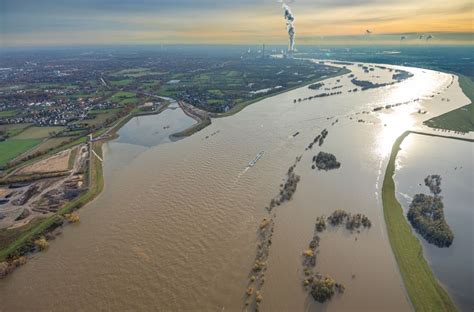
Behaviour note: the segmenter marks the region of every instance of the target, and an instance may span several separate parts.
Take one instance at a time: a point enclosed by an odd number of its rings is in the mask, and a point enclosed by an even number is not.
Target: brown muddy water
[[[467,103],[456,81],[449,89],[452,75],[410,68],[416,76],[396,85],[354,93],[346,92],[354,87],[347,76],[325,80],[327,87],[342,85],[343,94],[296,103],[292,99],[319,93],[305,87],[272,97],[250,106],[234,116],[214,120],[212,125],[191,137],[169,144],[132,144],[133,140],[111,142],[105,146],[105,190],[96,200],[80,211],[81,223],[66,228],[63,235],[52,243],[47,251],[36,255],[30,262],[0,282],[1,311],[133,311],[137,310],[188,311],[241,311],[249,272],[255,258],[258,224],[267,214],[264,208],[277,193],[282,179],[297,156],[304,155],[296,170],[302,179],[292,200],[276,208],[275,229],[262,293],[264,298],[261,308],[265,311],[329,310],[398,311],[411,309],[387,238],[379,192],[390,148],[396,137],[407,128],[415,127],[422,120]],[[366,214],[372,221],[372,229],[353,236],[342,230],[324,232],[316,268],[346,285],[346,292],[324,305],[315,304],[302,287],[301,255],[312,236],[316,217],[338,208]],[[333,153],[343,165],[339,170],[327,172],[311,170],[311,158],[320,150]],[[365,75],[358,66],[349,66],[359,78],[389,80],[392,73],[378,68]],[[309,151],[304,149],[324,127],[330,132],[323,146]],[[408,104],[370,114],[360,114],[379,106],[404,102]],[[247,165],[261,150],[266,153],[252,168]],[[416,114],[419,108],[430,111],[425,115]],[[451,102],[441,101],[441,97],[450,96]]]

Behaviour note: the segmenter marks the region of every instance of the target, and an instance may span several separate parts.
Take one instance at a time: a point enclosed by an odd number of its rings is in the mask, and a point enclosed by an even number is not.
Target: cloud
[[[0,0],[0,40],[7,45],[30,40],[37,42],[48,42],[56,40],[65,44],[69,42],[89,42],[96,39],[87,36],[97,36],[104,43],[159,42],[185,43],[189,42],[236,43],[283,43],[289,38],[282,29],[281,7],[274,0],[89,0]],[[291,5],[293,13],[298,17],[298,38],[310,38],[323,36],[363,34],[366,29],[370,29],[374,34],[412,32],[431,33],[438,31],[461,32],[472,32],[472,0],[417,0],[298,0]],[[441,39],[436,35],[436,42]]]

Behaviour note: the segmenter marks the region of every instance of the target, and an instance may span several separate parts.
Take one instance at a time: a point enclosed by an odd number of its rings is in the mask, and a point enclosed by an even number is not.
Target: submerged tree
[[[449,226],[445,220],[443,208],[442,197],[422,194],[416,194],[413,199],[408,211],[407,218],[418,233],[431,244],[433,244],[439,247],[448,247],[453,243],[454,235]]]
[[[341,163],[337,161],[336,157],[332,154],[323,152],[319,152],[316,156],[313,157],[313,161],[315,162],[316,167],[320,170],[326,170],[338,169],[341,165]]]
[[[313,280],[312,285],[311,294],[315,300],[321,303],[331,299],[335,293],[337,291],[342,293],[345,289],[343,285],[336,283],[331,277],[325,276],[327,277],[317,278]]]

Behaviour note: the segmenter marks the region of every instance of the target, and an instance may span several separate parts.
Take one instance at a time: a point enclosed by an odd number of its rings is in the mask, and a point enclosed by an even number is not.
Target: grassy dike
[[[170,136],[173,139],[180,139],[185,137],[190,136],[195,133],[200,131],[211,124],[211,120],[212,119],[208,118],[202,120],[190,127],[182,131],[175,133]]]
[[[385,221],[390,243],[401,273],[407,292],[416,311],[457,311],[456,307],[446,291],[441,286],[432,271],[423,254],[423,250],[421,244],[414,234],[403,213],[403,210],[395,195],[395,183],[393,177],[395,170],[395,166],[396,158],[402,142],[411,133],[407,131],[400,136],[394,143],[386,170],[382,188],[382,198]]]

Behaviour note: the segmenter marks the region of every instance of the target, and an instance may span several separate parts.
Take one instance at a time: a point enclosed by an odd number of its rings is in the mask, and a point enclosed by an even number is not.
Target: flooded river
[[[332,78],[325,81],[326,88],[338,87],[342,94],[294,103],[294,98],[303,98],[319,93],[305,87],[271,97],[250,106],[234,116],[214,119],[212,125],[191,137],[169,144],[163,126],[174,127],[176,119],[153,116],[130,121],[120,132],[121,137],[105,146],[105,189],[99,197],[80,211],[81,223],[65,228],[64,234],[53,242],[47,251],[36,255],[30,262],[0,282],[1,311],[29,310],[114,311],[120,310],[237,311],[245,309],[243,302],[249,271],[255,258],[258,224],[267,214],[264,208],[277,193],[282,179],[297,156],[303,156],[295,171],[302,179],[292,200],[276,208],[275,227],[263,292],[262,310],[268,311],[330,310],[398,311],[411,309],[387,238],[379,192],[392,142],[407,128],[419,127],[420,121],[468,103],[456,81],[450,88],[453,76],[432,71],[410,68],[415,76],[392,86],[350,93],[355,87],[348,76]],[[302,287],[301,253],[312,238],[315,218],[323,214],[327,215],[336,209],[365,213],[372,221],[372,228],[355,236],[343,231],[327,231],[323,234],[317,265],[319,271],[346,285],[346,292],[324,305],[315,304]],[[333,153],[342,164],[339,170],[326,172],[311,170],[311,159],[320,150]],[[348,66],[360,79],[389,80],[392,72],[378,68],[368,74],[356,65]],[[308,144],[326,127],[329,133],[323,146],[304,151]],[[404,105],[374,113],[372,108],[399,103]],[[252,168],[246,166],[261,150],[266,152]],[[418,114],[419,109],[428,110],[428,114]],[[192,121],[183,118],[179,126]],[[451,102],[440,100],[449,95]]]
[[[474,143],[443,138],[414,135],[409,135],[402,144],[398,158],[395,178],[397,185],[397,196],[403,207],[407,211],[413,196],[418,193],[430,194],[424,183],[424,178],[431,174],[439,174],[442,179],[441,185],[445,217],[455,237],[452,245],[448,248],[439,248],[426,242],[422,237],[418,236],[423,246],[425,255],[437,277],[452,295],[455,301],[462,311],[474,311],[474,305],[474,244],[474,234],[473,230],[474,218],[473,204],[474,200],[474,181],[473,171]]]
[[[118,132],[119,138],[113,142],[116,143],[123,143],[143,146],[148,147],[156,146],[160,144],[172,142],[169,137],[174,133],[185,130],[197,122],[182,112],[176,101],[172,100],[166,109],[158,115],[148,115],[136,117],[122,127]]]

